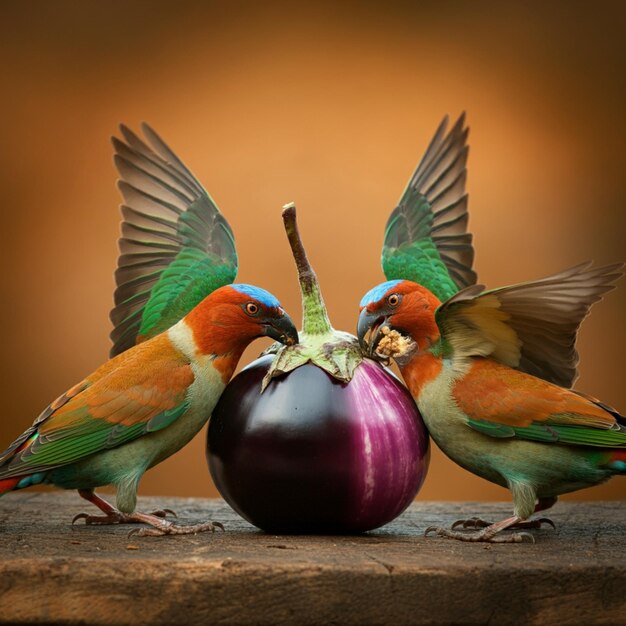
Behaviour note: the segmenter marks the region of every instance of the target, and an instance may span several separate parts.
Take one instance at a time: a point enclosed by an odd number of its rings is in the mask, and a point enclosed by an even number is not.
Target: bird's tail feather
[[[18,453],[30,445],[37,438],[37,434],[32,435],[32,431],[27,431],[19,438],[6,450],[0,454],[0,496],[10,491],[23,488],[41,482],[45,477],[45,473],[30,474],[26,473],[15,476],[9,467],[10,463]]]
[[[0,480],[0,496],[1,496],[10,491],[14,490],[21,479],[21,477],[13,477]]]
[[[610,455],[609,466],[612,469],[618,474],[622,474],[626,475],[626,449],[620,449],[618,450],[612,451]]]

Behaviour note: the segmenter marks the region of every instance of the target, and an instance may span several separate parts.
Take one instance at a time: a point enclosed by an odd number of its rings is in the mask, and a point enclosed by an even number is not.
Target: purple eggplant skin
[[[413,500],[426,476],[429,460],[428,434],[410,394],[393,374],[374,361],[366,359],[358,366],[350,383],[340,383],[314,364],[306,364],[272,381],[261,395],[261,383],[273,356],[260,357],[238,374],[228,385],[210,419],[207,443],[207,457],[212,477],[222,496],[245,519],[267,532],[328,534],[364,532],[381,526],[397,517]]]

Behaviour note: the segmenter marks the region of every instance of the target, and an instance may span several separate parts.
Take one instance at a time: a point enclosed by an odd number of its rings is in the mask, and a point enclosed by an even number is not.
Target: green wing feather
[[[187,391],[194,374],[186,363],[176,364],[164,373],[162,380],[152,380],[153,373],[135,353],[132,357],[91,383],[85,381],[52,403],[35,421],[31,427],[4,452],[0,454],[0,479],[47,470],[74,462],[106,449],[114,448],[146,434],[166,428],[185,413],[189,406]],[[152,361],[158,360],[163,355],[153,354]],[[123,359],[132,353],[128,352],[118,358]]]
[[[173,409],[166,410],[158,413],[146,421],[128,425],[112,424],[102,419],[93,418],[86,407],[79,408],[76,415],[81,421],[70,428],[62,428],[46,434],[36,433],[33,443],[12,457],[9,463],[0,467],[0,479],[53,469],[80,460],[103,450],[117,447],[150,432],[155,432],[171,424],[187,410],[189,404],[185,401]]]
[[[31,472],[40,471],[67,464],[101,451],[117,447],[150,432],[155,432],[171,424],[187,410],[189,404],[185,401],[173,409],[162,411],[153,416],[149,420],[128,425],[112,424],[104,420],[91,417],[86,407],[81,407],[80,424],[67,429],[62,429],[40,436],[27,448],[21,454],[21,468],[17,468],[15,462],[10,465],[21,474],[24,470]]]
[[[466,143],[469,130],[465,125],[465,117],[463,113],[446,136],[448,117],[443,120],[409,182],[397,206],[391,214],[386,226],[382,255],[383,272],[388,280],[398,279],[414,281],[426,287],[444,302],[460,289],[476,283],[476,275],[472,268],[474,253],[471,234],[467,232],[468,215],[467,208],[468,197],[465,192],[466,164],[469,149]]]
[[[475,430],[489,436],[497,438],[516,438],[544,443],[558,443],[564,445],[573,445],[616,448],[626,448],[626,426],[616,423],[614,427],[602,429],[586,425],[560,424],[550,420],[543,422],[534,422],[527,426],[513,426],[481,420],[469,419],[467,424]],[[582,422],[584,416],[580,416]]]
[[[119,242],[120,254],[116,274],[115,306],[110,315],[113,323],[111,356],[118,354],[142,340],[156,335],[172,326],[215,289],[234,281],[237,273],[237,257],[232,230],[210,196],[186,166],[148,125],[142,124],[147,144],[125,126],[120,127],[124,140],[113,138],[116,165],[121,177],[118,184],[124,198],[122,232]]]

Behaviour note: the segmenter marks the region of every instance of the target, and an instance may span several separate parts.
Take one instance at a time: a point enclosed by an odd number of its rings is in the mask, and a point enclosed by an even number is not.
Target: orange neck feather
[[[245,346],[241,348],[241,349],[222,356],[218,356],[213,362],[214,368],[219,372],[223,382],[227,384],[233,375],[239,360],[245,348]]]
[[[426,384],[435,379],[441,371],[443,366],[442,359],[429,352],[421,352],[414,356],[401,370],[402,375],[413,397],[417,399]]]

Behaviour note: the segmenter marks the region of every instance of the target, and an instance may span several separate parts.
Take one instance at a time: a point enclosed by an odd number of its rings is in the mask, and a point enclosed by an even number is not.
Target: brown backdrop
[[[382,278],[378,259],[384,222],[442,115],[466,109],[472,130],[468,188],[479,276],[489,287],[537,277],[589,258],[601,263],[625,259],[623,240],[626,155],[624,149],[624,12],[618,3],[544,3],[438,2],[388,3],[384,12],[374,3],[255,3],[30,2],[4,5],[0,36],[2,96],[0,103],[0,188],[3,200],[1,246],[2,418],[0,422],[0,447],[28,426],[44,405],[106,359],[119,217],[109,137],[121,120],[135,127],[145,118],[161,132],[211,192],[235,230],[241,262],[239,280],[262,285],[278,295],[287,309],[299,316],[299,295],[280,217],[280,205],[292,200],[298,203],[301,228],[336,327],[353,331],[361,294]],[[625,282],[587,320],[579,344],[582,360],[579,388],[626,410],[622,362],[625,345],[626,286]],[[215,495],[203,457],[204,432],[186,449],[145,476],[142,494]],[[506,493],[456,467],[436,451],[421,499],[506,499]],[[582,498],[624,498],[626,481],[615,478],[613,483],[572,496]],[[260,341],[246,354],[247,361],[264,346]]]

